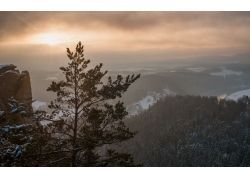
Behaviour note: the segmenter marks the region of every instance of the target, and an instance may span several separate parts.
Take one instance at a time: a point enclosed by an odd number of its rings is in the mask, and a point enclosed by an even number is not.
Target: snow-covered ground
[[[147,96],[143,98],[143,99],[136,103],[134,104],[141,106],[142,109],[145,110],[149,108],[149,106],[154,104],[155,102],[155,100],[153,96],[147,95]]]
[[[188,68],[186,69],[194,72],[198,72],[198,73],[203,71],[207,69],[202,67],[198,67],[196,68]]]
[[[227,75],[239,75],[237,76],[242,75],[242,72],[238,72],[230,70],[227,69],[223,67],[222,69],[221,67],[222,71],[218,72],[209,73],[209,74],[219,76],[224,76],[225,77]]]
[[[231,100],[238,101],[236,100],[244,95],[250,96],[250,89],[245,90],[239,91],[227,96],[226,97],[227,100]]]
[[[46,105],[46,102],[38,101],[36,101],[32,103],[32,106],[34,110],[36,110],[41,106]]]
[[[146,110],[155,103],[161,98],[166,97],[168,95],[175,95],[175,93],[166,88],[162,90],[163,91],[159,93],[153,92],[148,92],[147,96],[146,96],[139,101],[130,105],[126,106],[128,107],[126,108],[130,116],[131,115],[136,115],[145,110]]]

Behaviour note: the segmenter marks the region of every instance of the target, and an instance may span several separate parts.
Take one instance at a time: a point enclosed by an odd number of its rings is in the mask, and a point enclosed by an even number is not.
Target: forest
[[[125,151],[132,154],[135,158],[135,162],[143,163],[144,166],[159,167],[213,167],[221,166],[225,167],[244,166],[250,166],[250,123],[249,102],[248,97],[240,98],[237,102],[223,99],[219,101],[217,97],[193,96],[187,95],[185,96],[178,95],[174,96],[168,96],[160,100],[146,111],[140,114],[125,120],[130,129],[134,131],[138,131],[138,134],[132,139],[120,144],[119,150]]]

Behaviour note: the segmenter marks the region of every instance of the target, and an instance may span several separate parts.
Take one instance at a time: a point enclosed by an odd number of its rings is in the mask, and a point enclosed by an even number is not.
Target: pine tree
[[[128,114],[122,102],[118,101],[114,106],[110,101],[121,97],[122,95],[134,81],[140,77],[140,75],[134,76],[128,76],[124,79],[120,74],[115,81],[109,76],[108,81],[105,85],[101,80],[108,72],[101,72],[102,64],[98,65],[94,68],[88,70],[88,65],[90,60],[84,60],[83,45],[79,42],[74,53],[67,48],[67,55],[70,60],[67,67],[60,67],[65,76],[65,80],[58,82],[53,82],[47,90],[57,93],[57,99],[51,102],[49,106],[53,111],[49,116],[44,111],[38,119],[43,120],[45,119],[51,121],[46,127],[47,133],[51,134],[52,142],[43,149],[44,154],[49,154],[50,163],[46,165],[77,166],[128,166],[133,165],[133,160],[129,154],[122,153],[118,153],[113,150],[107,150],[100,155],[96,152],[102,150],[103,146],[121,142],[133,138],[136,132],[130,132],[122,120]]]
[[[33,110],[29,107],[31,107],[31,102],[27,101],[23,103],[19,103],[13,96],[9,100],[8,105],[10,110],[5,112],[3,110],[4,114],[0,120],[0,166],[26,166],[26,164],[31,164],[24,161],[28,159],[26,158],[22,159],[22,157],[26,157],[26,152],[30,145],[34,135],[37,134],[38,127],[34,124],[32,125],[28,119],[33,113]],[[27,153],[31,153],[29,150]]]
[[[10,112],[5,115],[1,112],[0,133],[1,139],[0,154],[1,166],[134,166],[133,159],[130,154],[114,152],[116,150],[106,149],[102,147],[104,146],[124,141],[134,137],[137,132],[130,132],[122,120],[128,114],[122,102],[118,101],[115,105],[109,100],[113,100],[122,96],[122,95],[134,81],[140,77],[140,75],[134,76],[127,76],[124,81],[122,76],[118,75],[116,80],[112,81],[111,76],[105,85],[101,80],[108,72],[101,72],[102,64],[92,69],[86,70],[90,61],[83,58],[83,47],[80,41],[76,47],[76,52],[74,53],[67,49],[67,54],[71,62],[65,67],[60,68],[65,75],[65,80],[57,83],[53,81],[47,91],[52,91],[57,93],[57,99],[51,102],[49,106],[52,110],[50,114],[44,111],[37,111],[33,112],[29,107],[31,102],[25,103],[20,103],[13,98],[9,99]],[[28,125],[25,119],[27,118],[36,121]],[[51,122],[46,125],[45,120]]]

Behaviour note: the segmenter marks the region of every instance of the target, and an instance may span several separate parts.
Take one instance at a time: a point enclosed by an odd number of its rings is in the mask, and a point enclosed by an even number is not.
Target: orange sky
[[[182,58],[207,55],[231,55],[239,53],[249,52],[250,48],[250,12],[0,12],[0,62],[11,62],[15,59],[31,59],[38,61],[42,59],[46,62],[52,60],[58,62],[60,58],[65,56],[65,51],[66,47],[74,48],[76,43],[80,40],[85,46],[85,50],[87,58],[94,58],[98,61],[120,62],[125,61],[144,61],[165,60],[173,58]]]

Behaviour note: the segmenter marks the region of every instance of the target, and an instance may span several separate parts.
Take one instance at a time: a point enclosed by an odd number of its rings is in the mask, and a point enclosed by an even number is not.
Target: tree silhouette
[[[133,138],[136,132],[130,132],[122,120],[128,114],[122,102],[119,101],[115,104],[109,103],[110,100],[115,99],[123,94],[134,81],[140,77],[140,75],[134,76],[128,76],[124,79],[119,74],[114,82],[110,76],[106,85],[101,80],[108,72],[101,72],[102,64],[98,65],[94,68],[88,70],[88,65],[90,60],[84,60],[83,47],[80,41],[77,45],[74,53],[67,48],[67,55],[70,60],[67,67],[60,67],[65,76],[65,80],[58,82],[53,82],[47,90],[57,93],[57,99],[48,106],[54,111],[48,116],[40,118],[52,121],[47,126],[47,132],[53,134],[54,144],[56,144],[54,148],[57,154],[63,154],[55,157],[51,163],[57,163],[64,161],[64,165],[77,166],[98,166],[121,165],[128,166],[133,165],[133,159],[127,154],[121,154],[111,150],[106,150],[106,152],[101,152],[102,156],[97,153],[97,149],[106,145],[117,143]],[[49,150],[50,148],[55,145],[50,145]]]

